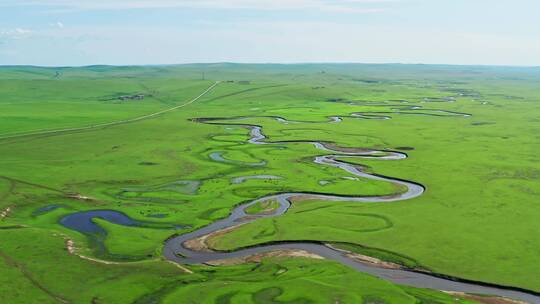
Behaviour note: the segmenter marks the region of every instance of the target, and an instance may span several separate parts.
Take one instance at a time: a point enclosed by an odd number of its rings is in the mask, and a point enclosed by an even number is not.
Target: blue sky
[[[158,64],[204,62],[351,62],[384,63],[388,62],[417,63],[522,65],[540,66],[540,1],[532,0],[311,0],[31,0],[0,0],[0,64],[66,65],[113,64]]]

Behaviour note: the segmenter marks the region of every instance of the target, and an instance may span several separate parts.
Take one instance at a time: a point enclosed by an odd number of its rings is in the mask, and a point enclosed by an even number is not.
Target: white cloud
[[[33,33],[33,31],[28,29],[20,28],[15,28],[13,29],[0,29],[0,38],[7,39],[20,39],[28,37],[29,35]]]
[[[50,27],[59,29],[63,29],[65,26],[62,22],[58,21],[56,22],[47,24],[50,26]]]
[[[0,0],[0,6],[32,6],[51,7],[56,9],[77,10],[103,10],[126,9],[163,8],[189,8],[212,9],[244,9],[267,10],[315,10],[358,13],[363,13],[378,12],[384,10],[384,4],[400,1],[398,0],[95,0],[91,1],[73,0]]]

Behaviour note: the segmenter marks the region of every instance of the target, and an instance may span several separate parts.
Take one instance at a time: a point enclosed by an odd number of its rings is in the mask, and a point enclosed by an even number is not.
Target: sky
[[[276,0],[0,0],[0,65],[74,66],[100,64],[124,65],[198,63],[209,62],[288,63],[323,62],[396,63],[502,65],[540,66],[540,1],[532,0]]]

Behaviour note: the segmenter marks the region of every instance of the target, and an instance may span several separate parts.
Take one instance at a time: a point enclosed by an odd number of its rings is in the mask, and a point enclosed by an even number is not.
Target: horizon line
[[[463,64],[441,63],[414,63],[392,62],[377,62],[373,63],[367,62],[334,62],[330,61],[326,62],[277,62],[244,62],[222,61],[218,61],[214,62],[200,62],[178,63],[172,63],[154,64],[150,63],[136,64],[102,64],[98,63],[94,64],[70,65],[45,65],[23,64],[0,64],[0,68],[11,67],[24,67],[47,68],[85,68],[101,66],[106,67],[146,67],[169,66],[202,65],[228,64],[245,65],[322,65],[326,64],[331,65],[388,65],[423,66],[442,66],[465,67],[496,67],[519,68],[540,68],[540,65],[523,65],[501,64]]]

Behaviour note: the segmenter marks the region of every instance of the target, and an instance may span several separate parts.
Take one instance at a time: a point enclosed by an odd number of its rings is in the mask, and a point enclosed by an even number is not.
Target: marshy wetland
[[[58,78],[56,68],[0,67],[0,105],[4,109],[0,116],[0,214],[2,294],[13,303],[497,303],[496,295],[537,304],[540,290],[540,238],[535,229],[540,207],[540,169],[537,160],[540,100],[536,87],[540,75],[536,69],[389,65],[251,65],[217,64],[156,67],[107,67],[63,68]],[[146,97],[136,102],[109,103],[107,97],[142,94]],[[196,80],[202,67],[210,80]],[[84,276],[86,284],[75,283]]]

